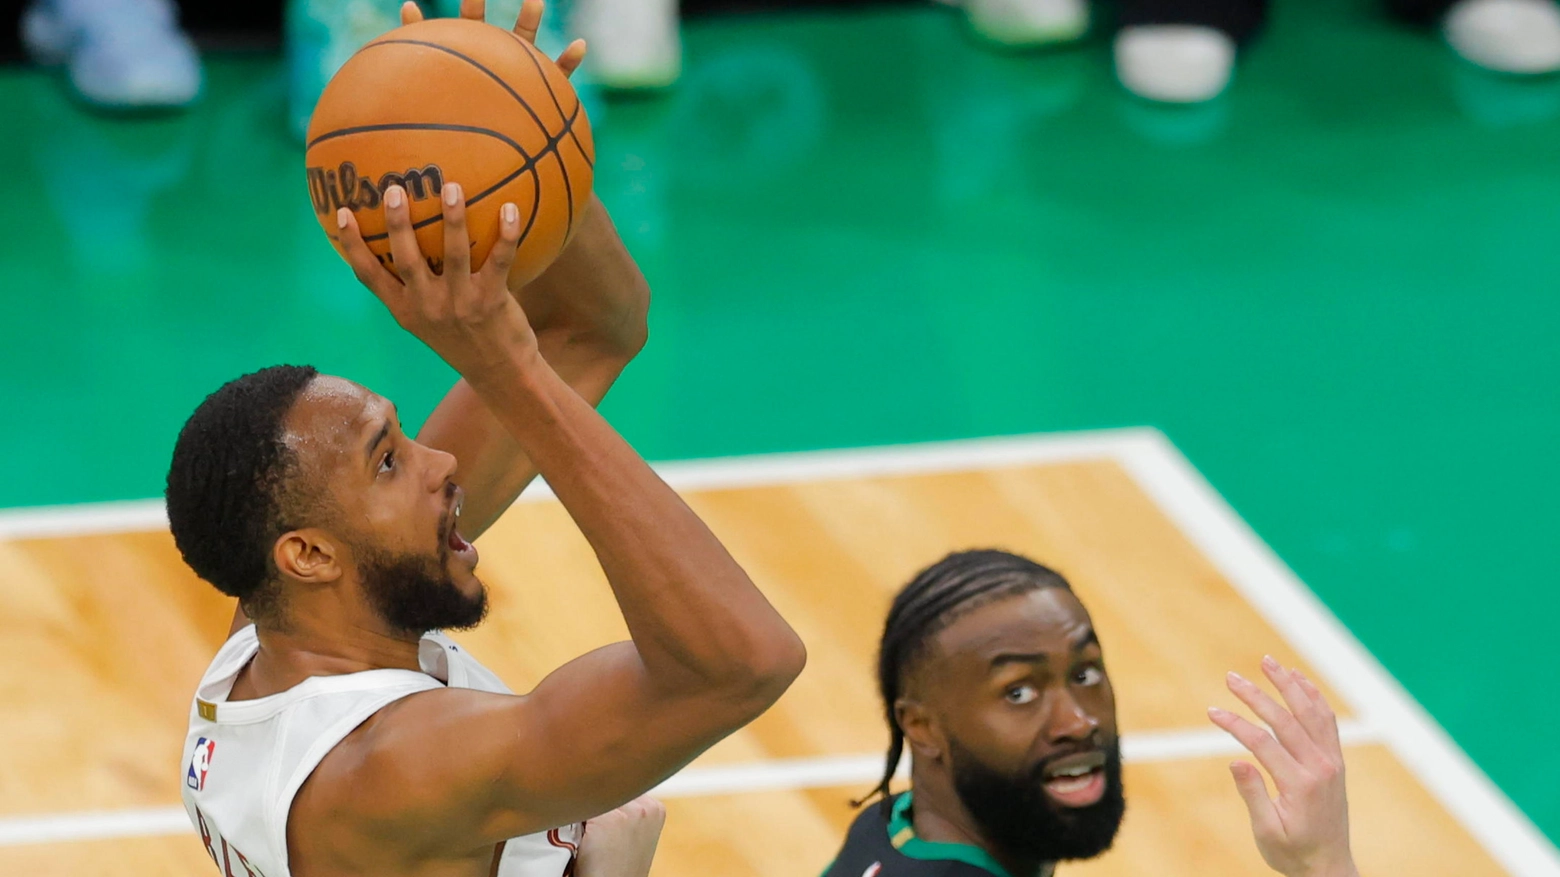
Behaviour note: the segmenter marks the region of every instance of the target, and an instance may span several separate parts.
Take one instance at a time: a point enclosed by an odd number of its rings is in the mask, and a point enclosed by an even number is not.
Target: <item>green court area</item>
[[[1105,43],[1043,54],[994,55],[971,43],[951,13],[931,6],[713,19],[688,24],[686,78],[672,94],[605,105],[598,114],[598,188],[656,289],[651,344],[606,405],[610,418],[652,460],[1148,424],[1161,428],[1550,838],[1560,838],[1560,752],[1542,743],[1560,732],[1550,670],[1557,595],[1560,385],[1560,80],[1505,80],[1464,67],[1428,35],[1394,28],[1365,0],[1280,2],[1271,30],[1242,64],[1234,90],[1209,107],[1164,110],[1126,98],[1113,83]],[[200,398],[227,378],[277,361],[309,362],[387,393],[413,423],[430,409],[453,375],[390,320],[330,250],[309,208],[300,147],[286,136],[281,108],[286,72],[277,56],[213,58],[206,102],[185,117],[104,120],[80,112],[44,73],[0,70],[0,150],[10,207],[0,220],[0,397],[5,415],[0,507],[155,497],[176,430]]]

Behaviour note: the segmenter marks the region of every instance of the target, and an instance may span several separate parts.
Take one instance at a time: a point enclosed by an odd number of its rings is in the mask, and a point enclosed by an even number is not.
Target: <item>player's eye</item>
[[[1079,685],[1086,686],[1092,686],[1100,684],[1104,679],[1104,674],[1102,669],[1094,665],[1087,665],[1076,671],[1074,675],[1074,682]]]
[[[381,460],[378,472],[380,474],[385,474],[393,471],[396,461],[395,455],[393,451],[387,451]]]
[[[1020,705],[1030,703],[1038,697],[1038,693],[1033,685],[1024,684],[1010,687],[1005,691],[1005,698],[1010,704]]]

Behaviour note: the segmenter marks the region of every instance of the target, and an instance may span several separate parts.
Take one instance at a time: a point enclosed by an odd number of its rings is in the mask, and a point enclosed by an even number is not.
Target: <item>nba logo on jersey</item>
[[[188,787],[196,791],[202,791],[215,747],[215,741],[202,737],[198,739],[189,767],[186,780]]]
[[[875,862],[863,872],[862,877],[877,877],[882,868],[881,862]]]

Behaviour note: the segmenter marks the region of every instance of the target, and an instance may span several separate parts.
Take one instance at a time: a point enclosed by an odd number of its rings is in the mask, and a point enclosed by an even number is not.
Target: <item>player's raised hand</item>
[[[545,10],[545,0],[523,0],[519,15],[512,31],[534,46]],[[566,76],[570,76],[580,65],[586,53],[586,42],[576,38],[554,61]],[[461,0],[460,17],[468,20],[485,21],[485,0]],[[425,18],[420,8],[413,0],[407,0],[401,7],[401,23],[405,25],[421,21]]]
[[[399,324],[424,342],[463,375],[470,377],[478,372],[536,352],[537,340],[524,314],[507,287],[507,276],[521,236],[518,210],[512,202],[501,205],[499,235],[484,264],[473,272],[463,191],[457,183],[446,183],[441,193],[444,240],[442,259],[431,264],[419,249],[404,188],[392,185],[384,191],[383,202],[393,267],[382,265],[364,242],[352,211],[344,207],[336,213],[344,255],[359,280],[384,303]]]
[[[1297,670],[1285,669],[1269,656],[1262,661],[1263,672],[1283,696],[1287,709],[1252,682],[1232,672],[1228,679],[1229,689],[1271,729],[1271,733],[1236,714],[1212,707],[1209,718],[1251,752],[1270,775],[1278,795],[1270,796],[1261,772],[1248,762],[1238,761],[1230,766],[1237,788],[1247,807],[1257,845],[1268,866],[1288,877],[1358,877],[1350,846],[1343,755],[1335,716],[1318,689]]]
[[[585,833],[581,842],[576,877],[647,877],[665,820],[665,807],[658,799],[643,796],[586,823]]]

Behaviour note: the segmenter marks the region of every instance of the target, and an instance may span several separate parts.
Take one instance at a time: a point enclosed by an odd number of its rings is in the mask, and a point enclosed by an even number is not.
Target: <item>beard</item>
[[[989,842],[1002,851],[1039,863],[1092,858],[1110,849],[1125,812],[1119,741],[1113,740],[1106,746],[1105,789],[1100,801],[1085,807],[1065,807],[1054,802],[1043,789],[1045,761],[1016,776],[991,768],[955,742],[950,741],[950,762],[956,793]]]
[[[432,630],[459,630],[474,627],[484,619],[488,608],[487,592],[484,585],[474,597],[463,594],[448,571],[448,549],[444,549],[433,555],[404,554],[394,555],[377,551],[365,552],[359,569],[366,597],[379,617],[394,630],[417,636]]]

